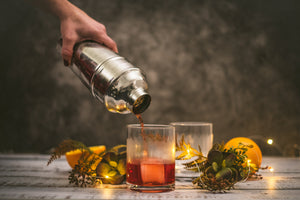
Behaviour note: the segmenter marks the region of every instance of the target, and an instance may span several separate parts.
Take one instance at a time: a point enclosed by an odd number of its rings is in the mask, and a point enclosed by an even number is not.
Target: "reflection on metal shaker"
[[[73,54],[71,69],[81,80],[86,87],[90,90],[93,96],[105,104],[106,108],[111,112],[126,114],[131,113],[138,114],[144,112],[149,106],[151,99],[150,95],[148,93],[148,85],[145,76],[140,69],[134,66],[122,57],[105,47],[95,42],[86,41],[76,45],[74,49],[74,56]]]

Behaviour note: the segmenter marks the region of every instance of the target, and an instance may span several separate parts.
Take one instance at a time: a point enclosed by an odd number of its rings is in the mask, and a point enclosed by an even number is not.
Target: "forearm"
[[[26,0],[29,2],[41,8],[50,12],[55,16],[59,17],[60,21],[61,35],[63,41],[62,48],[62,55],[64,59],[65,65],[69,65],[71,62],[71,58],[73,54],[73,48],[76,42],[80,42],[86,40],[93,40],[97,42],[106,46],[116,52],[118,52],[116,43],[107,35],[105,26],[90,17],[83,11],[75,6],[67,0]]]

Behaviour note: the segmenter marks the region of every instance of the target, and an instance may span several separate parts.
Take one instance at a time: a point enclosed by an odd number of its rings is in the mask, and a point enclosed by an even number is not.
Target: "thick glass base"
[[[127,183],[129,189],[134,191],[148,193],[152,193],[167,192],[175,190],[175,184],[176,183],[167,185],[161,186],[144,186],[136,185],[129,183]]]

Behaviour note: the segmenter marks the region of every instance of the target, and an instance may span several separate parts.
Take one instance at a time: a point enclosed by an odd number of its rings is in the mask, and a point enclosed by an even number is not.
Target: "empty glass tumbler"
[[[179,145],[183,138],[186,145],[182,148],[184,149],[177,148],[176,157],[183,154],[183,150],[185,151],[185,156],[180,160],[176,159],[176,177],[196,177],[200,175],[200,172],[197,172],[186,169],[184,164],[193,161],[198,158],[193,152],[195,150],[199,151],[198,145],[199,146],[203,155],[206,157],[213,144],[213,124],[205,122],[172,122],[171,124],[175,129],[176,139],[176,143]]]

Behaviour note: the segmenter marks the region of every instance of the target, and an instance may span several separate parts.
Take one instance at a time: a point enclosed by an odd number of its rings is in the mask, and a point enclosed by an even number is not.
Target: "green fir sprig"
[[[115,146],[110,149],[97,154],[90,150],[87,146],[80,142],[72,140],[65,140],[56,147],[54,151],[51,155],[49,160],[47,164],[48,165],[69,151],[80,149],[82,153],[78,162],[69,174],[68,181],[69,179],[69,183],[81,187],[95,186],[95,185],[104,183],[113,184],[119,184],[123,182],[125,178],[126,172],[126,150],[122,150],[127,147],[124,145],[119,145]]]
[[[241,143],[236,148],[224,149],[224,141],[220,144],[215,144],[209,152],[206,158],[202,153],[200,146],[198,151],[194,149],[188,144],[184,140],[183,136],[180,141],[176,146],[176,150],[181,151],[181,154],[175,159],[186,160],[191,159],[191,155],[197,157],[191,161],[184,163],[185,169],[197,172],[201,172],[201,175],[193,180],[193,184],[200,188],[208,190],[214,192],[224,192],[233,188],[236,183],[242,180],[246,179],[251,175],[256,173],[255,169],[251,168],[246,155],[247,150],[253,146],[249,145],[245,145]]]
[[[97,183],[101,183],[101,180],[97,178],[95,169],[93,169],[93,166],[99,158],[100,157],[93,155],[89,155],[91,156],[82,156],[81,158],[69,174],[69,175],[68,179],[70,184],[74,184],[77,186],[84,187],[93,186],[97,184]]]
[[[240,144],[236,148],[224,149],[224,143],[220,144],[215,144],[209,152],[206,160],[201,163],[200,171],[202,172],[200,176],[192,181],[192,182],[201,188],[206,189],[213,192],[224,192],[233,188],[236,183],[247,178],[250,174],[251,170],[247,161],[247,157],[246,152],[251,146]]]
[[[67,140],[65,140],[59,144],[59,146],[55,148],[51,155],[49,160],[48,161],[47,165],[51,164],[53,161],[59,158],[66,153],[70,151],[77,150],[75,149],[80,149],[82,151],[87,150],[85,151],[91,152],[89,148],[81,142],[69,139]]]

